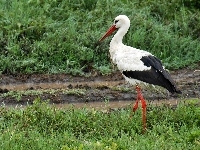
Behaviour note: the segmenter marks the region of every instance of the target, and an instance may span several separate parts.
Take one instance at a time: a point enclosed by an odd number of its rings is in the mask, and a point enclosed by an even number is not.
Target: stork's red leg
[[[141,99],[142,107],[142,114],[143,128],[143,132],[145,132],[147,127],[146,126],[146,101],[143,99]]]
[[[135,112],[137,110],[138,106],[139,98],[137,97],[135,104],[133,106],[132,111]],[[130,118],[131,118],[133,114],[131,112]]]
[[[138,106],[139,99],[137,97],[135,104],[133,106],[133,112],[135,112],[137,110]]]
[[[138,106],[139,99],[137,97],[135,104],[133,106],[132,111],[135,112],[137,110]],[[132,118],[133,113],[131,113],[130,118]]]
[[[143,128],[143,132],[145,132],[146,128],[146,102],[142,94],[141,89],[137,84],[136,86],[137,96],[137,100],[138,98],[141,102],[142,108],[142,116]]]

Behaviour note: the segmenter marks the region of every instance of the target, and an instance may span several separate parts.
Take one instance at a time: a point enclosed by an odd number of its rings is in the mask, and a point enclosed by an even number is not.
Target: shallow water
[[[79,103],[72,103],[56,104],[52,104],[50,105],[59,109],[68,109],[73,107],[74,108],[80,109],[84,108],[91,109],[100,110],[104,110],[106,111],[120,109],[130,107],[134,104],[135,101],[111,101],[107,102],[97,102]],[[147,107],[151,105],[156,106],[166,105],[169,106],[176,106],[183,100],[171,99],[169,100],[161,100],[147,101]],[[28,106],[29,105],[27,102],[27,105],[22,105],[16,104],[6,105],[2,104],[1,107],[14,108],[24,108]],[[141,107],[140,104],[139,102],[139,107]]]
[[[15,90],[24,90],[32,88],[37,89],[60,89],[72,87],[82,87],[86,86],[91,87],[102,87],[102,86],[106,87],[111,86],[115,86],[120,84],[124,82],[122,81],[93,81],[95,82],[92,81],[88,82],[66,82],[64,83],[60,82],[44,83],[30,83],[12,84],[0,85],[0,89]]]

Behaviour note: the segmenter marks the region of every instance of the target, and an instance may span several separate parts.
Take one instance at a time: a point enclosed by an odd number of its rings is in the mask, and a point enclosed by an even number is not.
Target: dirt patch
[[[89,77],[75,77],[70,75],[62,74],[57,74],[53,75],[45,74],[19,75],[0,75],[0,103],[7,105],[14,105],[18,104],[23,105],[32,104],[33,100],[39,97],[43,100],[48,100],[52,103],[59,104],[84,103],[82,104],[93,102],[103,102],[103,103],[108,101],[113,102],[130,102],[134,100],[136,96],[136,91],[135,93],[134,87],[129,86],[124,80],[120,72],[116,72],[106,76],[98,75],[92,75]],[[187,69],[188,68],[180,70],[170,72],[178,87],[182,91],[182,95],[171,95],[165,90],[161,88],[143,87],[143,93],[145,98],[150,101],[158,102],[162,100],[174,100],[186,98],[200,98],[200,70],[196,69],[197,70]],[[75,90],[83,90],[85,91],[81,94],[75,91],[70,93],[70,89],[71,91]],[[8,94],[5,97],[5,93],[10,93],[12,92],[15,94]],[[19,96],[19,91],[22,93]]]

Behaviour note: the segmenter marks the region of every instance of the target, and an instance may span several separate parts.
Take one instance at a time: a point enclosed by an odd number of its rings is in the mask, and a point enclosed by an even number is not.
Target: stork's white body
[[[151,55],[150,53],[145,51],[141,50],[128,46],[124,45],[123,43],[117,44],[115,44],[111,42],[110,47],[110,51],[109,49],[111,59],[114,64],[118,66],[117,67],[121,72],[126,71],[141,71],[150,70],[151,68],[144,65],[144,64],[141,60],[142,56],[147,56]],[[128,80],[128,82],[133,85],[143,83],[142,81],[136,79],[130,78],[127,77],[123,75],[123,76],[127,82]]]
[[[121,44],[122,45],[118,45],[118,48],[113,50],[113,48],[111,45],[109,52],[110,50],[110,55],[112,60],[114,64],[116,64],[119,70],[122,71],[128,71],[133,70],[142,71],[151,69],[151,67],[144,66],[144,63],[140,60],[142,57],[143,56],[147,56],[151,55],[150,53],[145,51],[133,48],[132,47]]]

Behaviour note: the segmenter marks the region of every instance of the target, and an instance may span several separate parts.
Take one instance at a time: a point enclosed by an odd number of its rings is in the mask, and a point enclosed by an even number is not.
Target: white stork
[[[167,71],[164,68],[160,60],[150,53],[146,51],[137,49],[123,44],[122,40],[124,36],[127,32],[130,26],[130,22],[129,18],[125,15],[120,15],[115,18],[115,19],[113,24],[103,36],[99,41],[100,42],[110,35],[116,30],[117,30],[116,34],[115,34],[110,43],[110,48],[109,50],[111,58],[114,64],[116,64],[118,68],[121,72],[125,79],[130,83],[136,85],[137,97],[136,101],[133,107],[133,112],[135,112],[138,107],[138,104],[139,100],[141,101],[143,113],[142,117],[143,123],[143,129],[146,130],[146,104],[145,100],[142,95],[141,89],[139,86],[140,82],[148,83],[151,84],[161,86],[167,89],[169,92],[174,93],[180,93],[180,92],[176,87],[175,83],[174,82]]]

